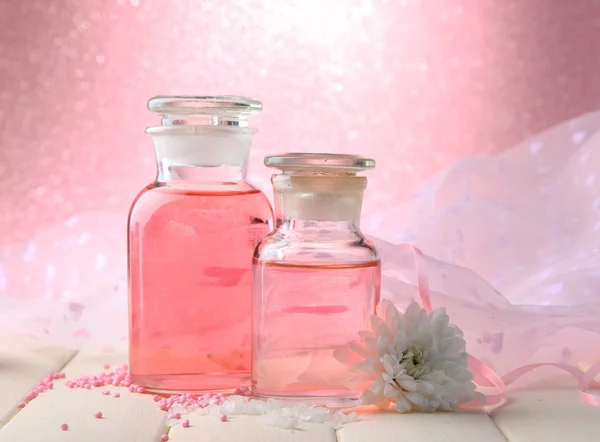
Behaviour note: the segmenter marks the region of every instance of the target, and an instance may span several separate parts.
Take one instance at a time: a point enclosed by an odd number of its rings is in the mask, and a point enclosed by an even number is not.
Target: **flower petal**
[[[362,394],[360,398],[360,403],[364,405],[375,405],[383,401],[384,399],[383,394],[377,394],[368,389],[362,393]]]
[[[374,405],[377,407],[382,410],[386,410],[389,407],[390,401],[391,400],[385,399]]]
[[[393,384],[395,385],[396,383],[393,377],[390,375],[386,373],[383,373],[381,376],[382,378],[386,383]]]
[[[338,348],[334,351],[333,355],[336,360],[345,365],[349,366],[353,365],[365,359],[359,355],[356,351],[349,346],[343,346]]]
[[[375,335],[372,331],[368,331],[362,330],[358,332],[359,337],[362,339],[364,339],[370,337],[374,338],[375,336]]]
[[[355,363],[352,367],[357,370],[367,373],[373,373],[380,374],[383,370],[383,365],[378,359],[373,357],[370,357],[366,359]]]
[[[432,395],[435,393],[435,389],[434,385],[430,382],[425,381],[421,380],[421,381],[417,383],[417,391],[425,395]]]
[[[410,376],[405,374],[399,376],[395,379],[398,384],[403,390],[411,392],[417,390],[417,382]]]
[[[370,326],[372,330],[377,335],[380,328],[383,324],[384,324],[382,319],[379,316],[375,315],[371,315],[370,319],[369,320]]]
[[[357,374],[359,375],[348,377],[342,381],[343,385],[350,389],[355,390],[364,390],[368,382],[373,380],[371,377],[365,374]]]
[[[397,376],[401,370],[399,362],[389,354],[385,354],[382,359],[383,367],[386,373],[390,375],[393,379]]]
[[[370,355],[374,355],[379,353],[376,352],[378,351],[377,346],[377,339],[374,337],[364,338],[364,344],[367,351]]]
[[[349,344],[349,348],[357,354],[365,358],[367,358],[369,355],[364,345],[364,343],[356,342],[358,341],[354,341]]]
[[[379,338],[377,345],[377,350],[379,355],[383,355],[395,352],[395,350],[392,344],[389,339],[385,336],[383,336]]]
[[[398,356],[406,352],[408,343],[408,340],[405,332],[401,330],[401,332],[396,333],[394,337],[394,349],[396,353]]]
[[[393,398],[399,394],[400,394],[399,389],[393,385],[389,383],[386,383],[384,387],[383,395],[387,398]]]
[[[390,326],[393,324],[400,314],[395,306],[392,302],[388,300],[383,300],[379,305],[378,311],[381,318],[382,317],[384,322]]]
[[[404,396],[405,396],[407,400],[411,402],[418,410],[423,411],[433,411],[429,405],[429,401],[428,401],[427,397],[420,393],[416,392],[406,392]]]
[[[410,411],[412,407],[411,403],[402,395],[397,395],[395,398],[395,407],[398,412],[402,413]]]

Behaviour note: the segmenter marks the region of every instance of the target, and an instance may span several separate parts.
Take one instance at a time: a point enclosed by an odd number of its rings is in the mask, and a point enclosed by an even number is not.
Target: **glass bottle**
[[[333,356],[335,349],[359,338],[358,331],[366,329],[369,316],[374,313],[379,300],[381,274],[380,259],[374,245],[361,234],[359,223],[363,194],[367,180],[356,173],[376,166],[373,160],[350,155],[294,153],[267,157],[264,164],[283,172],[272,176],[275,198],[276,229],[263,239],[255,250],[253,262],[253,338],[252,377],[253,392],[256,396],[305,401],[328,406],[351,406],[356,404],[361,393],[345,386],[344,381],[353,374]]]
[[[261,111],[261,102],[241,97],[154,97],[148,103],[149,111],[162,115],[162,125],[146,129],[152,137],[158,165],[157,179],[140,192],[131,207],[128,224],[130,335],[130,366],[133,382],[155,392],[208,391],[227,391],[250,385],[251,343],[251,265],[253,251],[260,239],[271,231],[272,211],[266,196],[246,181],[247,160],[252,137],[255,132],[248,124],[248,116]]]

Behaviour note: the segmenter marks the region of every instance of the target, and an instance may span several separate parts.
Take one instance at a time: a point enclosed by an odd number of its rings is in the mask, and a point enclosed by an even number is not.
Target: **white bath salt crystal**
[[[282,404],[280,404],[280,402],[274,399],[270,398],[266,401],[266,408],[269,410],[274,410],[282,408]]]
[[[332,417],[334,422],[341,423],[344,421],[345,417],[345,415],[338,410],[338,411],[335,412]]]
[[[356,412],[353,412],[349,414],[346,414],[340,411],[339,411],[334,414],[334,420],[343,424],[345,423],[358,421],[357,420],[357,416]]]
[[[338,430],[342,428],[342,426],[341,424],[336,422],[328,421],[329,422],[324,422],[324,424],[331,428],[335,430]]]
[[[227,401],[225,405],[226,405],[226,408],[230,413],[235,414],[244,414],[244,413],[248,407],[249,400],[246,398],[239,397],[239,399],[232,401]]]
[[[209,414],[212,417],[218,420],[219,420],[221,415],[224,414],[225,410],[223,410],[219,407],[214,406],[208,407],[206,407],[210,409]]]
[[[294,429],[298,427],[299,423],[298,419],[294,417],[285,416],[278,410],[271,410],[265,414],[264,423],[269,426],[277,427],[285,429]]]
[[[238,403],[237,402],[228,400],[229,401],[225,401],[222,405],[222,408],[228,413],[234,413],[234,411],[238,405]]]
[[[300,404],[293,406],[287,406],[282,402],[272,399],[266,400],[252,399],[248,397],[235,395],[229,397],[220,404],[215,403],[211,398],[194,407],[186,407],[188,411],[193,408],[197,415],[209,415],[216,419],[223,421],[223,416],[228,417],[232,415],[263,415],[266,425],[287,429],[297,428],[300,422],[306,422],[323,423],[333,428],[338,429],[345,423],[357,420],[356,413],[345,414],[339,410],[334,412],[326,407],[317,407],[306,404]],[[170,411],[174,413],[181,410],[182,406],[174,406]]]
[[[246,414],[251,415],[260,415],[264,414],[268,411],[266,407],[266,402],[259,400],[251,400],[248,398],[246,398],[245,406],[244,410]]]
[[[297,407],[297,416],[298,416],[300,420],[308,422],[309,421],[315,421],[319,414],[316,408],[312,407],[307,407],[301,405]]]
[[[185,413],[185,408],[184,406],[179,404],[176,404],[172,406],[170,410],[173,413],[178,413],[182,414]]]
[[[198,408],[195,410],[198,415],[208,415],[209,413],[209,409],[205,408]]]
[[[331,419],[331,415],[330,410],[324,407],[310,407],[306,412],[306,417],[307,415],[306,421],[324,423]]]
[[[259,406],[258,405],[253,403],[254,402],[250,402],[247,407],[246,412],[248,415],[260,415],[264,414],[263,409]]]

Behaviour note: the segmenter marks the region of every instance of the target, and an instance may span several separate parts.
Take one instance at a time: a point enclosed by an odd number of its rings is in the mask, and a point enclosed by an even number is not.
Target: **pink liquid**
[[[332,356],[336,348],[358,339],[358,331],[366,329],[369,316],[373,314],[379,300],[380,278],[380,261],[343,265],[293,265],[255,260],[253,268],[255,284],[254,289],[254,336],[252,381],[254,394],[272,397],[309,400],[329,406],[352,405],[360,396],[360,392],[352,390],[345,386],[343,381],[351,376],[351,371]]]
[[[140,194],[131,211],[129,225],[130,304],[130,363],[133,381],[154,391],[164,392],[218,390],[225,391],[250,385],[251,339],[251,261],[254,247],[270,230],[272,214],[268,201],[263,194],[253,188],[228,192],[200,192],[152,185]]]

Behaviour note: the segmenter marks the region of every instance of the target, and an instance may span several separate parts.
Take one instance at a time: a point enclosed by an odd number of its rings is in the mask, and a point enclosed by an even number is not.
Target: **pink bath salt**
[[[119,393],[115,393],[114,392],[113,397],[118,398],[120,398],[120,394]]]
[[[109,370],[110,369],[110,365],[109,364],[105,364],[101,367],[105,370]]]
[[[221,422],[226,422],[227,420],[227,416],[223,414],[221,414],[219,419],[220,419]]]
[[[161,441],[164,442],[168,441],[169,439],[169,438],[168,434],[163,434],[161,437]]]
[[[103,415],[101,411],[97,411],[94,413],[94,417],[98,419],[100,419],[104,416]]]
[[[139,393],[145,393],[145,388],[141,386],[140,386],[136,388],[136,392]]]
[[[106,390],[103,390],[102,393],[102,395],[110,395],[110,391]]]
[[[24,402],[19,402],[18,404],[18,408],[21,409],[23,409],[26,405],[26,403]]]
[[[174,414],[174,418],[178,420],[181,419],[181,414],[177,412],[177,413]]]
[[[154,395],[153,397],[153,401],[156,402],[158,402],[162,400],[162,397],[157,395]]]
[[[188,428],[190,425],[190,423],[188,419],[184,419],[181,423],[181,426],[184,428]]]
[[[68,424],[64,423],[62,425],[61,423],[60,429],[63,431],[67,431],[69,428]]]

